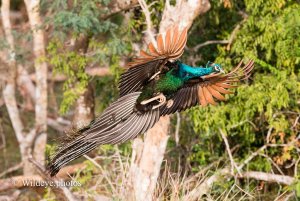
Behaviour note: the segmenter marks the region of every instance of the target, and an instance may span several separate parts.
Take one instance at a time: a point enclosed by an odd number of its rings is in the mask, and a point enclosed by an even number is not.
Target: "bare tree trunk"
[[[133,152],[128,182],[129,181],[127,198],[131,200],[144,201],[148,201],[153,200],[152,196],[155,189],[156,183],[158,178],[166,147],[169,136],[168,135],[168,130],[170,123],[170,116],[166,116],[161,118],[159,122],[151,129],[147,133],[143,143],[140,139],[136,139],[133,144]],[[162,33],[166,31],[169,26],[175,25],[179,25],[179,28],[190,27],[196,17],[208,11],[210,7],[210,4],[208,0],[177,0],[174,6],[170,5],[170,2],[167,0],[166,3],[162,19],[160,23],[159,32]],[[144,13],[149,22],[150,16],[149,18],[150,13],[147,6],[143,0],[139,0]],[[147,22],[147,31],[148,41],[152,40],[153,33],[151,33],[152,27],[151,23]]]
[[[9,20],[10,10],[10,0],[3,0],[2,3],[1,10],[2,18],[2,22],[6,39],[10,47],[8,57],[5,61],[9,65],[9,70],[8,75],[6,79],[6,84],[3,90],[3,95],[6,106],[19,144],[22,160],[24,166],[23,170],[24,174],[30,174],[32,168],[26,168],[30,166],[28,159],[31,153],[31,148],[30,137],[34,130],[29,134],[24,132],[24,126],[21,120],[19,111],[17,106],[16,93],[16,86],[17,68],[15,56],[14,38],[13,38],[10,19]]]
[[[78,97],[76,102],[75,105],[75,112],[73,118],[73,122],[76,129],[80,128],[87,125],[93,118],[94,120],[94,92],[93,88],[91,84],[88,84],[88,85],[84,92]],[[81,34],[78,38],[74,38],[71,40],[71,44],[72,44],[69,49],[70,51],[74,51],[80,53],[85,53],[88,51],[89,41],[90,40],[88,36],[84,34]]]
[[[94,120],[94,92],[93,88],[90,83],[82,95],[80,95],[76,102],[75,111],[73,119],[73,121],[76,125],[77,128],[79,128],[88,124],[93,118]]]
[[[133,141],[133,151],[131,165],[129,175],[129,184],[128,188],[129,192],[128,195],[126,195],[129,200],[152,200],[152,195],[154,190],[156,186],[156,182],[160,172],[161,163],[162,163],[168,139],[168,130],[170,122],[170,118],[167,116],[161,118],[159,122],[152,129],[148,131],[145,137],[144,142],[139,138]]]
[[[33,155],[34,159],[38,161],[43,165],[45,161],[45,151],[47,140],[47,103],[48,105],[47,96],[47,63],[41,59],[46,57],[45,50],[44,33],[42,29],[41,30],[42,22],[41,17],[39,12],[40,10],[40,0],[25,0],[25,3],[29,19],[30,26],[33,34],[33,51],[35,58],[34,62],[36,77],[36,88],[35,99],[36,97],[35,106],[35,120],[36,136],[34,147]]]

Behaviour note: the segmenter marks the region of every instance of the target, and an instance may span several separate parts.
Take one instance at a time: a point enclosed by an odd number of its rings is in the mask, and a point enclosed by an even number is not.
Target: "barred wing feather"
[[[162,66],[165,65],[168,60],[172,61],[177,59],[183,54],[187,39],[187,27],[180,32],[177,26],[169,28],[165,34],[159,34],[156,40],[156,44],[149,43],[147,51],[140,50],[140,57],[136,58],[131,62],[127,66],[128,70],[122,74],[120,80],[119,84],[120,92],[120,96],[123,96],[127,94],[132,92],[139,91],[144,84],[156,73],[157,73]]]

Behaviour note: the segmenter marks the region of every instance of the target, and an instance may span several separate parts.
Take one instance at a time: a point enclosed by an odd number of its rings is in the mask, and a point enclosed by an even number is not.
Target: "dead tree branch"
[[[178,112],[176,112],[177,119],[176,123],[175,136],[175,140],[177,147],[179,144],[179,136],[180,126],[181,120],[180,113]]]
[[[138,6],[138,0],[133,0],[115,1],[115,0],[110,2],[112,3],[109,5],[110,9],[110,12],[105,14],[101,15],[101,19],[104,20],[105,20],[113,16],[114,15],[124,11],[126,11]]]
[[[234,174],[234,169],[236,169],[239,175],[240,173],[241,175],[240,171],[237,166],[233,158],[230,148],[226,135],[220,128],[219,131],[224,141],[228,155],[230,159],[231,165],[231,174]]]
[[[22,168],[23,167],[23,163],[20,163],[16,165],[12,167],[11,167],[4,171],[5,172],[0,173],[0,178],[6,175]]]
[[[273,174],[269,173],[262,172],[256,171],[251,171],[247,172],[243,172],[241,176],[238,175],[238,178],[244,178],[242,179],[248,178],[265,181],[268,182],[273,183],[277,183],[286,185],[290,185],[294,183],[295,182],[295,178],[289,176]]]
[[[146,32],[146,39],[148,39],[147,43],[152,42],[152,44],[156,45],[155,39],[154,36],[154,31],[151,19],[151,14],[147,5],[145,1],[143,0],[138,0],[139,3],[145,16],[146,20],[146,22],[147,28],[145,32]]]
[[[229,42],[229,40],[208,40],[210,41],[206,41],[204,42],[199,44],[192,48],[192,51],[196,52],[203,47],[213,44],[228,44]]]
[[[237,33],[240,28],[241,24],[245,21],[244,20],[238,24],[234,29],[230,35],[229,39],[227,40],[210,40],[203,43],[197,45],[191,49],[194,52],[196,52],[203,47],[208,46],[206,45],[217,44],[228,44],[226,49],[229,50],[232,43]]]

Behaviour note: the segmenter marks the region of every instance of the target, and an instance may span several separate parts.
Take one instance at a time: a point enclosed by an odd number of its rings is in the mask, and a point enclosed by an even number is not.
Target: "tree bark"
[[[84,126],[88,124],[93,118],[94,120],[94,92],[93,88],[90,83],[82,95],[80,95],[76,102],[75,109],[74,118],[73,116],[73,121],[75,124],[76,128],[79,128]]]
[[[25,4],[27,11],[29,19],[29,23],[33,34],[33,53],[35,58],[34,61],[35,71],[36,77],[35,100],[35,130],[32,134],[33,152],[33,157],[43,165],[45,161],[45,151],[47,140],[47,96],[47,63],[42,59],[46,57],[45,51],[44,32],[40,27],[42,26],[42,22],[39,11],[40,11],[40,0],[25,0]],[[31,173],[34,173],[31,167]]]
[[[93,88],[91,84],[88,84],[88,85],[85,90],[82,94],[80,94],[75,104],[75,110],[73,118],[73,122],[76,130],[82,127],[87,125],[93,118],[94,120],[94,92]],[[79,53],[86,53],[88,50],[89,42],[90,38],[86,35],[82,34],[77,38],[72,40],[72,46],[70,47],[70,51],[75,51]]]
[[[136,139],[133,144],[133,151],[130,171],[128,181],[128,189],[127,198],[131,200],[144,201],[148,201],[153,200],[152,196],[155,189],[161,166],[169,137],[168,133],[168,129],[170,125],[170,116],[166,116],[161,118],[157,124],[147,132],[143,143],[140,139]],[[182,0],[178,0],[174,6],[170,5],[169,1],[166,1],[165,9],[164,10],[162,20],[160,23],[159,32],[162,33],[166,31],[171,25],[179,25],[179,28],[190,27],[196,17],[208,11],[210,7],[210,4],[208,0],[190,0],[186,1]],[[150,29],[151,32],[151,24],[147,24],[147,36],[151,37]],[[148,13],[144,3],[142,6],[143,11],[147,18]],[[145,41],[151,41],[150,37]],[[140,4],[144,1],[140,0]]]
[[[17,68],[15,56],[14,38],[13,38],[10,19],[9,20],[10,6],[10,0],[3,0],[1,8],[2,22],[6,39],[8,43],[10,48],[9,50],[8,57],[5,62],[9,66],[8,74],[6,80],[6,84],[3,90],[3,95],[6,107],[7,107],[8,113],[11,120],[16,137],[19,144],[23,166],[23,170],[24,174],[30,174],[32,169],[28,160],[30,156],[31,152],[31,136],[32,132],[30,133],[24,133],[24,126],[21,120],[19,111],[17,106],[16,93],[16,86]]]

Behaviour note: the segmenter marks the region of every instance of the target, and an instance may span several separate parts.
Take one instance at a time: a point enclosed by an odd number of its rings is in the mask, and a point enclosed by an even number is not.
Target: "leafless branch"
[[[14,41],[11,28],[11,23],[9,18],[10,2],[9,0],[3,0],[2,3],[1,10],[2,24],[4,31],[6,39],[10,47],[10,54],[9,52],[10,57],[8,61],[4,62],[9,64],[9,71],[10,71],[7,78],[7,83],[3,90],[3,95],[6,106],[16,135],[18,142],[22,142],[24,138],[23,132],[24,126],[21,120],[19,112],[15,95],[15,88],[16,84],[15,81],[17,69],[16,68],[15,52]]]
[[[156,44],[153,31],[153,27],[151,19],[151,14],[147,5],[145,1],[146,0],[138,0],[139,3],[145,16],[146,20],[147,27],[146,32],[146,37],[148,40],[148,41],[153,43],[153,45],[157,45]]]
[[[267,148],[267,145],[264,145],[256,151],[251,154],[248,158],[241,163],[238,167],[239,170],[242,170],[245,165],[246,165],[261,152]]]
[[[113,5],[110,5],[110,12],[105,14],[101,15],[101,19],[104,20],[105,20],[113,16],[114,15],[124,11],[129,10],[133,8],[138,6],[138,1],[136,0],[132,0],[128,1],[112,1]]]
[[[243,163],[239,165],[238,169],[240,170],[254,158],[262,152],[268,147],[284,147],[293,146],[299,153],[300,151],[300,149],[295,146],[294,144],[298,139],[298,137],[294,139],[287,144],[266,144],[264,145],[256,151],[251,154],[247,159],[242,162]]]
[[[177,147],[179,143],[179,133],[181,120],[180,113],[178,112],[176,112],[177,120],[176,125],[175,136],[175,140]]]
[[[251,178],[253,179],[260,180],[272,183],[277,183],[286,185],[290,185],[294,183],[292,182],[295,182],[295,178],[289,176],[273,174],[269,173],[262,172],[256,171],[248,171],[250,172],[245,172],[240,176],[237,177],[242,178]]]
[[[253,127],[255,130],[259,130],[257,127],[252,121],[248,120],[243,120],[245,121],[242,121],[236,124],[231,126],[230,129],[232,129],[242,125],[246,123],[248,123],[253,126]]]
[[[107,176],[107,174],[105,170],[92,158],[86,155],[84,155],[85,158],[92,162],[95,166],[99,168],[107,181],[109,184],[113,191],[113,192],[117,192],[112,182]]]
[[[2,124],[2,120],[0,117],[0,128],[1,142],[0,149],[5,149],[6,147],[6,140],[3,130]]]
[[[199,49],[208,45],[215,44],[228,44],[226,49],[229,50],[232,43],[238,31],[239,30],[242,23],[245,22],[245,19],[243,20],[239,23],[236,26],[233,30],[228,40],[210,40],[203,43],[199,44],[192,48],[190,49],[194,52],[197,52]]]
[[[221,180],[225,177],[233,177],[237,176],[237,178],[244,179],[252,179],[264,181],[271,183],[276,183],[286,185],[290,185],[294,183],[296,181],[295,178],[289,176],[273,174],[269,173],[254,171],[243,172],[239,175],[232,175],[230,170],[228,170],[230,169],[226,167],[222,169],[217,171],[211,176],[207,178],[187,194],[184,196],[182,200],[187,201],[194,200],[198,200],[204,195],[208,193],[213,185],[215,183]]]
[[[269,161],[271,162],[274,167],[276,167],[276,168],[281,175],[285,175],[284,174],[277,164],[267,155],[262,153],[259,153],[259,155],[264,157]]]
[[[62,133],[65,131],[65,125],[63,125],[56,120],[48,117],[47,120],[47,122],[48,126],[49,126],[58,131]]]
[[[299,121],[300,117],[300,115],[298,116],[296,117],[298,118],[296,118],[292,127],[293,128],[295,128]]]
[[[228,44],[229,42],[229,40],[209,40],[211,41],[207,41],[203,43],[199,44],[192,48],[192,51],[197,52],[199,49],[208,45],[215,44]]]
[[[230,159],[231,165],[231,174],[234,174],[234,168],[235,168],[240,176],[240,173],[241,175],[240,170],[237,166],[233,158],[230,148],[226,135],[222,129],[219,129],[219,131],[224,141],[226,148],[228,154]]]
[[[16,165],[12,167],[11,167],[4,171],[5,172],[0,173],[0,178],[6,175],[22,168],[23,167],[23,163],[20,163]]]
[[[297,178],[298,172],[298,165],[300,161],[300,156],[295,163],[294,170],[294,177]]]
[[[270,128],[268,130],[266,139],[266,143],[269,143],[270,142],[270,138],[272,133],[273,128],[271,125]]]

